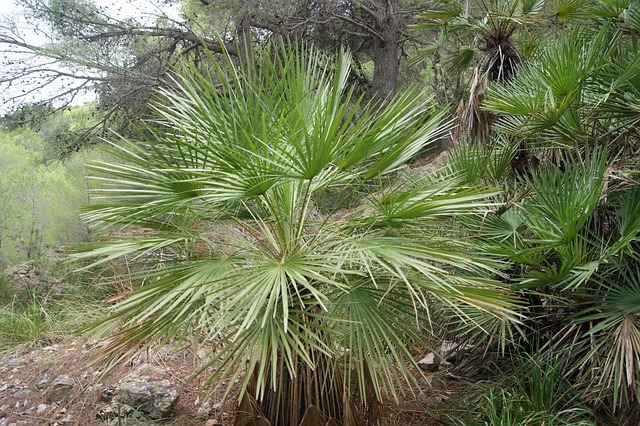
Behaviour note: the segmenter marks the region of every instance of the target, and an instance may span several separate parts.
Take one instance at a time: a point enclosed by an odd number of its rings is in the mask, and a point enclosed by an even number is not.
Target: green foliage
[[[556,40],[551,42],[508,83],[503,85],[493,85],[488,88],[485,106],[488,110],[502,116],[497,125],[498,129],[507,133],[527,136],[532,143],[541,146],[566,146],[597,138],[618,139],[621,145],[630,138],[637,138],[637,124],[640,119],[638,104],[640,89],[639,73],[640,69],[636,47],[621,29],[606,24],[596,30],[581,28],[565,32]]]
[[[491,205],[486,200],[492,189],[467,187],[456,175],[400,181],[397,185],[382,188],[365,184],[393,174],[402,164],[449,129],[447,124],[419,92],[401,93],[382,110],[363,105],[346,89],[350,58],[343,52],[332,74],[314,49],[273,47],[259,55],[248,68],[238,67],[227,57],[228,73],[212,60],[214,75],[200,75],[189,65],[180,70],[176,91],[163,91],[151,140],[112,142],[113,152],[124,161],[91,165],[103,185],[92,192],[96,200],[85,215],[91,222],[134,232],[100,240],[75,256],[79,259],[97,258],[94,264],[126,256],[141,266],[162,258],[155,268],[132,274],[139,286],[115,306],[111,318],[93,325],[92,331],[120,330],[109,350],[117,353],[132,344],[158,339],[197,337],[225,342],[212,361],[218,367],[212,378],[241,379],[245,404],[248,390],[276,424],[298,424],[309,404],[350,424],[352,406],[342,387],[364,400],[379,400],[415,383],[408,366],[414,364],[409,347],[420,340],[416,318],[436,306],[463,317],[464,309],[483,312],[500,322],[515,320],[518,301],[489,276],[501,266],[463,243],[464,231],[441,233],[461,217],[481,214]],[[345,215],[322,214],[314,207],[319,193],[356,184],[368,193],[360,204]]]
[[[29,128],[35,131],[39,130],[41,125],[49,119],[54,114],[55,110],[51,103],[37,103],[35,104],[26,105],[11,113],[4,116],[0,121],[0,125],[4,131],[11,131],[21,127]]]
[[[22,343],[36,341],[52,330],[53,319],[50,312],[47,312],[41,304],[37,300],[33,300],[25,304],[14,302],[0,308],[0,323],[2,332],[0,335],[0,351]]]
[[[86,199],[86,183],[72,159],[68,164],[56,163],[43,164],[41,155],[43,143],[42,135],[27,128],[20,127],[8,132],[0,132],[0,162],[3,172],[0,177],[0,254],[11,263],[30,258],[37,258],[40,252],[45,248],[79,243],[86,235],[86,231],[79,218],[79,207]]]
[[[575,366],[570,368],[575,379],[593,390],[599,389],[598,399],[612,396],[614,405],[629,403],[638,390],[635,386],[639,377],[638,363],[640,346],[637,340],[637,305],[632,304],[620,305],[623,299],[630,301],[637,288],[631,271],[637,268],[636,253],[640,227],[637,222],[638,189],[621,191],[608,195],[607,203],[603,204],[607,158],[605,150],[597,149],[582,157],[569,155],[561,164],[548,164],[538,169],[536,174],[521,179],[520,198],[488,215],[476,224],[483,239],[482,249],[507,257],[512,263],[511,285],[530,295],[542,291],[555,320],[549,321],[542,317],[532,318],[537,328],[556,335],[553,350],[561,350],[565,344],[571,347],[564,353],[575,357]],[[545,309],[540,306],[532,306],[537,310]]]
[[[37,271],[38,285],[25,287],[23,283],[15,283],[0,273],[0,351],[8,350],[23,344],[27,345],[52,342],[75,336],[78,328],[103,316],[102,300],[114,293],[107,291],[88,274],[74,272],[63,253],[48,253],[33,262],[33,268]]]
[[[522,59],[517,45],[527,45],[532,39],[529,31],[517,31],[528,27],[535,28],[544,22],[544,0],[521,1],[517,0],[485,1],[460,3],[456,1],[441,1],[433,3],[430,10],[422,12],[418,15],[420,22],[412,28],[416,30],[435,29],[439,32],[436,43],[419,52],[413,61],[422,61],[437,52],[442,53],[448,72],[461,74],[475,66],[480,68],[483,75],[489,75],[490,80],[508,80]]]
[[[503,192],[497,199],[504,204],[480,220],[470,218],[482,239],[478,249],[493,253],[511,262],[504,279],[529,301],[531,317],[525,323],[520,343],[542,340],[540,351],[546,359],[561,355],[567,360],[560,364],[561,374],[580,393],[580,398],[619,416],[638,416],[640,349],[637,300],[638,240],[640,233],[638,202],[638,182],[635,178],[638,117],[636,103],[640,71],[637,53],[637,35],[631,30],[635,6],[628,2],[590,2],[592,22],[569,27],[543,45],[510,81],[490,84],[483,107],[498,116],[494,136],[488,145],[456,148],[450,168],[466,175],[470,182],[490,182],[503,188]],[[494,425],[514,420],[522,405],[519,392],[503,391],[492,395],[499,403],[492,409]],[[570,16],[570,8],[583,2],[556,2]]]
[[[497,383],[480,383],[473,392],[477,398],[462,416],[459,414],[450,418],[455,425],[520,426],[526,425],[581,426],[596,426],[594,416],[581,402],[581,394],[565,376],[567,358],[560,351],[547,358],[539,354],[532,356],[525,353],[512,356],[512,371],[499,371]]]
[[[27,296],[26,300],[22,300],[16,295],[10,303],[0,306],[0,352],[19,345],[36,343],[40,341],[49,342],[59,340],[74,335],[75,330],[91,321],[95,320],[101,315],[96,301],[85,298],[66,297],[59,300],[53,300],[46,297]]]

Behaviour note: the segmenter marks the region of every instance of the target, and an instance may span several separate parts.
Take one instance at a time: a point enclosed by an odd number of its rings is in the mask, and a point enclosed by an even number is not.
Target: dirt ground
[[[235,395],[231,395],[226,402],[222,401],[223,389],[214,389],[208,395],[203,385],[206,374],[192,379],[193,372],[199,369],[207,355],[206,350],[177,349],[169,345],[145,348],[129,359],[115,364],[108,368],[103,364],[94,364],[93,357],[104,343],[94,342],[67,341],[53,338],[47,339],[0,354],[0,426],[41,425],[76,425],[80,426],[107,425],[135,425],[222,426],[232,425],[234,420]],[[179,392],[179,398],[170,418],[154,421],[146,419],[139,413],[134,413],[125,418],[104,420],[99,417],[100,410],[107,404],[104,398],[105,391],[127,375],[141,371],[156,381],[167,380]],[[390,403],[384,406],[384,424],[389,426],[422,425],[426,426],[447,424],[436,420],[433,413],[438,411],[454,393],[454,388],[441,379],[434,385],[422,380],[423,388],[418,395],[407,397],[398,404]],[[53,380],[61,374],[73,378],[75,384],[67,396],[59,402],[49,402],[47,396]]]

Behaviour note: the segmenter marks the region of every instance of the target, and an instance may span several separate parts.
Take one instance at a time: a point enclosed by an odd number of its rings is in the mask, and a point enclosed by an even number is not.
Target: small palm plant
[[[637,171],[638,123],[640,119],[640,64],[636,32],[640,24],[638,5],[632,1],[609,6],[606,2],[594,2],[596,25],[569,29],[538,52],[509,82],[492,84],[488,89],[484,107],[500,116],[495,127],[501,139],[494,139],[491,152],[487,148],[459,150],[452,170],[472,170],[468,175],[471,182],[480,179],[503,185],[508,203],[478,223],[478,229],[486,244],[483,249],[502,255],[512,263],[509,274],[514,290],[520,289],[531,302],[533,334],[546,341],[549,352],[561,351],[573,360],[565,372],[566,377],[587,390],[584,395],[612,412],[638,417],[640,413],[640,306],[637,272],[639,268],[638,243],[640,236],[640,192]],[[513,146],[526,141],[537,161],[520,174],[502,167],[514,153]]]
[[[121,162],[91,164],[103,184],[93,192],[95,201],[85,215],[93,224],[137,231],[102,238],[77,255],[80,259],[97,258],[94,264],[126,256],[148,266],[133,276],[140,285],[114,306],[112,315],[91,328],[95,331],[113,331],[112,354],[151,340],[196,338],[218,343],[219,350],[211,356],[216,368],[210,383],[222,378],[241,382],[239,424],[297,425],[302,424],[365,424],[375,422],[377,403],[413,384],[411,347],[425,339],[420,329],[429,328],[426,314],[431,306],[448,307],[451,315],[466,317],[471,308],[500,321],[516,320],[518,300],[490,278],[501,265],[463,243],[464,231],[454,225],[459,216],[484,214],[491,189],[467,187],[455,176],[401,178],[398,167],[450,129],[442,114],[433,110],[428,99],[413,91],[399,95],[383,109],[373,109],[354,100],[346,85],[351,57],[343,51],[332,73],[313,49],[279,47],[257,54],[249,66],[237,65],[227,56],[224,69],[212,55],[209,73],[202,74],[187,64],[176,74],[176,90],[162,90],[156,120],[150,123],[151,141],[118,140],[111,145]],[[352,187],[362,188],[361,200],[348,210],[321,212],[315,205],[330,193],[336,206]]]

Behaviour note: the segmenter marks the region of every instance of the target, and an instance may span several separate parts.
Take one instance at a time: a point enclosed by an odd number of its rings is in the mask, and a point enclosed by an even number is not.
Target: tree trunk
[[[381,38],[375,38],[373,50],[374,72],[372,90],[372,101],[382,106],[389,102],[396,92],[399,63],[398,53],[399,49],[400,25],[397,19],[394,8],[396,0],[375,0],[376,8],[380,13],[377,19],[377,31]]]
[[[236,31],[238,54],[240,60],[248,70],[251,68],[252,58],[251,25],[251,19],[248,15],[248,11],[245,8],[236,20]]]

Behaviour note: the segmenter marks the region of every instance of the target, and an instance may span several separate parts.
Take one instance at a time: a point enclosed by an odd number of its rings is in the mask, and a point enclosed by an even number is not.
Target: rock
[[[35,409],[35,407],[30,407],[30,408],[19,413],[17,414],[20,416],[24,416],[31,415]]]
[[[86,387],[83,393],[84,398],[89,400],[93,400],[94,399],[99,395],[101,401],[104,397],[104,393],[101,390],[102,384],[98,383],[94,384],[93,384]],[[110,402],[110,398],[109,400],[103,402]]]
[[[450,367],[452,362],[460,361],[464,354],[468,353],[472,347],[471,345],[462,345],[449,341],[444,341],[439,348],[437,348],[434,352],[430,352],[423,358],[417,362],[419,368],[423,370],[423,371],[432,372]]]
[[[102,395],[100,399],[103,402],[111,402],[117,394],[117,389],[113,386],[107,386],[103,391]]]
[[[38,415],[44,413],[48,407],[46,404],[39,404],[36,411],[36,415],[37,413]]]
[[[195,416],[197,419],[204,420],[208,419],[210,415],[211,411],[211,404],[209,400],[208,400],[201,404],[201,405],[198,409]]]
[[[435,408],[446,400],[445,396],[439,395],[435,395],[427,394],[420,392],[417,396],[416,400],[418,403],[426,408]]]
[[[108,421],[114,419],[128,416],[133,410],[133,408],[126,404],[121,404],[117,402],[112,403],[104,406],[99,409],[96,415],[96,417],[104,421]]]
[[[49,403],[57,402],[61,401],[72,389],[75,385],[75,380],[67,375],[62,375],[55,378],[50,389],[48,393],[47,399]]]
[[[432,372],[437,370],[440,364],[440,361],[433,352],[429,352],[424,358],[417,362],[419,368],[425,371]]]
[[[116,387],[122,403],[132,406],[146,414],[152,419],[156,419],[166,417],[170,414],[178,398],[179,394],[170,384],[167,380],[151,382],[141,377],[136,378],[134,377],[122,381]]]
[[[444,341],[438,350],[439,354],[446,360],[449,362],[457,362],[473,348],[473,345],[467,344],[462,345],[454,342],[448,341]]]
[[[71,424],[75,423],[73,416],[70,414],[68,414],[60,420],[60,424]]]
[[[44,288],[49,295],[58,296],[64,291],[68,284],[58,278],[53,277],[46,273],[42,273],[35,267],[33,259],[31,260],[14,265],[5,267],[2,273],[10,283],[9,290],[11,294],[20,294],[40,288]]]
[[[35,386],[37,390],[41,390],[43,389],[49,384],[50,378],[46,373],[41,379],[36,382]]]
[[[126,376],[124,380],[131,378],[142,377],[150,377],[148,376],[157,377],[166,374],[166,369],[147,363],[143,363],[136,367],[131,373]]]
[[[16,398],[22,399],[25,398],[31,394],[32,392],[30,389],[26,388],[18,391],[13,394],[13,397]]]
[[[419,384],[430,389],[437,390],[443,390],[447,388],[447,384],[444,378],[438,373],[434,374],[430,374],[425,376],[419,380]]]
[[[3,274],[10,282],[10,286],[9,291],[13,294],[25,292],[26,290],[35,288],[40,284],[40,280],[34,266],[34,261],[33,260],[6,267],[3,272]]]

